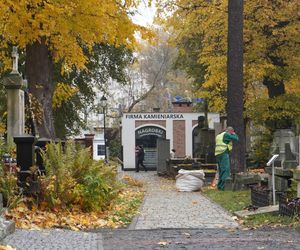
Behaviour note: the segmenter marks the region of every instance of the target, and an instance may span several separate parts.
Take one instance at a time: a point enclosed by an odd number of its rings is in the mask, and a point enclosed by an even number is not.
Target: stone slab
[[[1,216],[0,219],[0,241],[1,241],[6,237],[11,234],[15,232],[15,222],[6,220]]]
[[[243,210],[234,212],[234,214],[238,216],[239,217],[243,217],[253,215],[265,213],[275,212],[279,211],[279,205],[271,205],[273,206],[259,207],[258,209],[249,211],[247,210]]]
[[[292,178],[293,177],[293,173],[290,169],[286,169],[280,168],[275,167],[275,175],[284,177],[288,178]],[[265,170],[268,174],[272,174],[272,167],[266,167]]]

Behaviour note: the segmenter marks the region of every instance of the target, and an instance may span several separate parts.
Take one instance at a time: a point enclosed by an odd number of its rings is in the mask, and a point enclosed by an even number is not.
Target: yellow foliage
[[[0,3],[0,31],[2,38],[0,47],[4,47],[8,44],[13,44],[25,49],[27,45],[45,39],[47,45],[51,52],[54,61],[64,61],[63,71],[68,71],[73,64],[79,69],[84,68],[86,58],[83,52],[81,45],[85,45],[90,51],[95,43],[108,43],[118,46],[123,44],[132,49],[136,44],[134,33],[138,31],[147,36],[145,29],[133,23],[129,16],[130,10],[138,4],[141,0],[135,0],[125,1],[122,5],[119,1],[103,0],[74,0],[70,1],[64,0],[57,1],[51,0],[47,1],[43,0],[21,0],[17,1],[3,0]],[[0,53],[0,60],[4,62],[7,69],[8,66],[5,53]]]
[[[6,130],[5,125],[5,124],[0,122],[0,136],[3,136]]]
[[[124,175],[122,179],[124,182],[131,186],[133,186],[142,187],[143,185],[143,183],[142,182],[135,179],[128,175]]]
[[[274,79],[284,81],[286,89],[288,93],[299,93],[300,71],[300,41],[299,32],[300,22],[299,18],[300,8],[300,0],[294,0],[288,1],[280,0],[255,0],[251,1],[244,1],[244,73],[245,99],[246,106],[256,98],[266,97],[266,93],[263,89],[262,81],[265,75]],[[203,47],[199,52],[199,62],[203,64],[207,67],[206,72],[205,81],[199,90],[199,96],[207,97],[208,92],[209,94],[211,109],[215,111],[224,111],[227,82],[227,68],[226,64],[227,50],[227,22],[228,18],[227,13],[227,0],[216,0],[212,1],[202,0],[159,0],[159,13],[162,23],[172,30],[173,38],[173,43],[178,44],[186,38],[200,37],[199,33],[204,39],[198,43],[201,43]],[[271,57],[281,58],[285,66],[272,64]]]
[[[53,105],[53,108],[57,108],[61,106],[63,102],[68,100],[78,92],[78,88],[74,87],[64,83],[58,83],[56,86],[54,93],[52,105]]]

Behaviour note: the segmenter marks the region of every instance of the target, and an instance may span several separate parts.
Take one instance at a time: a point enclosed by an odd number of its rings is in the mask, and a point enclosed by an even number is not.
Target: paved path
[[[129,229],[144,229],[167,228],[235,228],[239,226],[234,220],[231,215],[218,205],[212,202],[199,192],[176,192],[175,181],[160,177],[157,176],[156,172],[140,172],[138,173],[129,171],[122,174],[129,175],[144,182],[146,190],[147,190],[144,202],[141,208],[140,213],[135,219]]]
[[[103,250],[102,238],[102,234],[91,233],[83,232],[77,232],[69,230],[54,229],[48,230],[22,230],[18,229],[15,233],[10,235],[5,238],[3,244],[5,245],[7,244],[19,250]]]
[[[145,182],[146,194],[144,202],[141,208],[140,213],[134,220],[130,228],[135,230],[122,229],[124,230],[94,230],[90,232],[77,232],[57,229],[36,231],[32,230],[18,230],[13,234],[8,236],[3,243],[8,244],[18,249],[25,250],[33,250],[37,249],[46,250],[66,249],[83,250],[114,250],[163,249],[282,249],[299,249],[300,243],[299,232],[289,229],[282,229],[278,231],[270,231],[266,230],[254,231],[245,231],[236,229],[238,225],[226,211],[206,198],[199,192],[192,193],[176,192],[174,181],[158,177],[155,172],[120,172],[120,175],[127,174]]]

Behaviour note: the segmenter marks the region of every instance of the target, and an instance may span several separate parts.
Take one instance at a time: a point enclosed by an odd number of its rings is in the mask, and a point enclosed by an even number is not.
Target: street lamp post
[[[105,158],[105,162],[107,162],[107,157],[106,142],[106,122],[105,120],[106,114],[105,114],[107,102],[107,98],[103,95],[100,100],[100,105],[102,106],[103,110],[103,118],[104,124],[103,128],[104,138],[104,148]]]

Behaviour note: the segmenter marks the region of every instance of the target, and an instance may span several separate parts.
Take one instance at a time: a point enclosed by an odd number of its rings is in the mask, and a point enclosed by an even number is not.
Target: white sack
[[[178,171],[178,175],[176,177],[176,187],[178,191],[184,191],[188,192],[197,191],[201,189],[204,183],[204,181],[205,175],[203,170],[192,170],[190,171],[181,169],[181,170]]]

